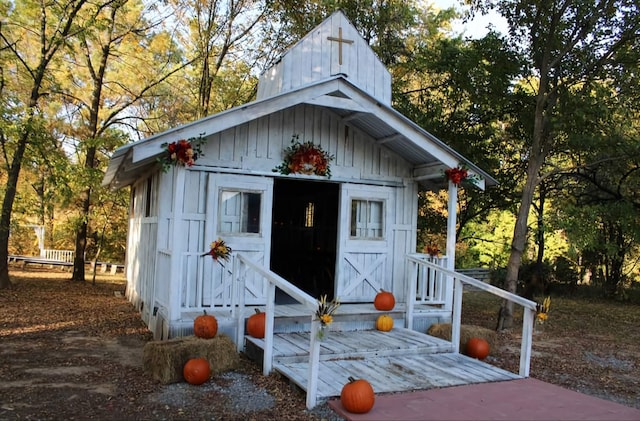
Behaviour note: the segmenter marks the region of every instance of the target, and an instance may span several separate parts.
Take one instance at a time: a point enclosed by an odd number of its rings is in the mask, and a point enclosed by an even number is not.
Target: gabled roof
[[[326,108],[340,117],[343,121],[367,134],[379,143],[407,161],[414,167],[414,178],[429,188],[442,187],[442,171],[462,163],[482,178],[477,187],[497,184],[495,179],[440,140],[389,106],[381,103],[355,85],[345,75],[337,75],[332,77],[221,112],[119,148],[113,153],[102,184],[117,188],[129,185],[156,165],[156,160],[164,151],[161,144],[185,138],[211,135],[264,116],[301,104],[309,104]]]

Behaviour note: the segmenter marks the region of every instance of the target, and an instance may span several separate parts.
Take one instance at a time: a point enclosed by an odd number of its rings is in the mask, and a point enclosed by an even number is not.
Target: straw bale
[[[209,362],[212,376],[238,367],[240,363],[240,357],[232,340],[224,334],[218,334],[215,338],[205,339],[191,336],[161,341],[148,342],[143,349],[143,367],[146,374],[163,384],[175,383],[184,381],[183,372],[183,366],[190,358],[206,358]]]
[[[498,345],[498,336],[496,332],[490,329],[484,327],[473,325],[466,325],[461,325],[460,342],[460,353],[466,353],[466,345],[469,339],[476,337],[484,339],[489,343],[490,350],[497,349]],[[446,340],[451,341],[451,323],[440,323],[438,324],[434,324],[427,329],[427,334]]]

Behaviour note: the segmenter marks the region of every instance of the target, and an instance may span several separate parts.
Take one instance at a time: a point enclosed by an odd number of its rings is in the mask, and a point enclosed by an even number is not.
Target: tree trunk
[[[12,210],[17,190],[17,187],[21,165],[26,148],[28,139],[30,135],[30,128],[31,126],[30,121],[26,125],[18,142],[8,174],[7,185],[0,215],[0,289],[9,289],[12,285],[9,277],[8,266],[8,255],[9,233]]]
[[[72,280],[81,282],[85,281],[85,254],[87,241],[88,221],[90,202],[91,188],[87,187],[81,194],[81,210],[83,217],[81,222],[76,231],[75,251],[73,271]]]
[[[541,104],[537,108],[537,113],[533,136],[533,140],[528,163],[525,182],[517,215],[511,247],[511,252],[507,266],[505,284],[507,291],[516,294],[517,288],[518,274],[526,244],[528,228],[528,218],[536,188],[539,183],[539,174],[545,159],[545,148],[541,147],[544,134],[544,117]],[[513,302],[504,299],[499,310],[497,330],[509,329],[513,327]]]

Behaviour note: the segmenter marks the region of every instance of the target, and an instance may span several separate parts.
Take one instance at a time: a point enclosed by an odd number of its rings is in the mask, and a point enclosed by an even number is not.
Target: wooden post
[[[266,376],[271,372],[273,363],[274,323],[275,301],[275,294],[276,286],[272,282],[268,282],[267,289],[266,305],[265,330],[263,364],[263,374]]]
[[[316,320],[312,314],[311,319],[311,333],[310,344],[309,363],[308,376],[306,400],[306,405],[309,410],[316,406],[317,396],[319,365],[320,345],[320,341],[317,337],[320,326],[319,320]]]
[[[535,315],[535,311],[532,309],[527,307],[523,307],[523,322],[521,346],[519,373],[522,377],[529,377],[530,361],[532,346],[532,337]]]

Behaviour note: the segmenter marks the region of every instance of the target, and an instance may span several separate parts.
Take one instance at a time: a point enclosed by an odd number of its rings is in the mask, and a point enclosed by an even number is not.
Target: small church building
[[[136,307],[157,339],[190,335],[194,316],[236,303],[240,294],[245,306],[266,306],[269,296],[266,279],[256,273],[244,280],[243,292],[235,286],[234,260],[239,253],[315,299],[325,295],[346,304],[371,303],[381,289],[392,292],[398,304],[407,302],[409,270],[407,256],[417,252],[418,193],[421,189],[449,191],[449,217],[446,249],[436,262],[452,271],[454,267],[457,183],[444,177],[445,170],[464,168],[474,178],[476,187],[482,189],[496,183],[494,179],[455,150],[392,108],[390,73],[342,12],[337,11],[293,46],[280,61],[260,77],[256,100],[124,146],[113,153],[102,184],[118,189],[130,186],[130,208],[126,259],[127,297]],[[232,251],[228,259],[211,259],[210,245],[220,238]],[[450,320],[453,292],[443,291],[442,320]],[[287,302],[286,294],[278,291],[274,303]],[[237,326],[220,326],[234,337]]]

